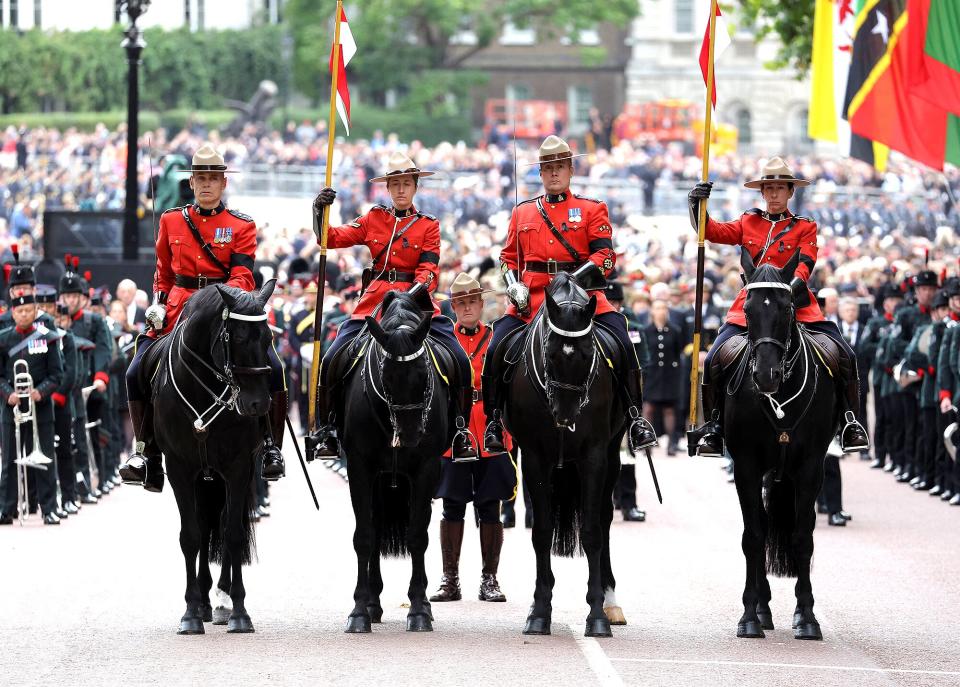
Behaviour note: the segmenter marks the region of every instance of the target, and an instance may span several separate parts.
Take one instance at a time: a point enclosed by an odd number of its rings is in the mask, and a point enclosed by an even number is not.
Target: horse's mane
[[[198,291],[189,298],[183,310],[184,317],[197,314],[202,318],[217,315],[225,304],[216,285],[210,285]],[[219,288],[229,292],[236,299],[237,307],[232,309],[242,314],[258,314],[262,311],[262,307],[253,294],[235,287],[221,285]]]
[[[398,350],[413,350],[419,345],[413,338],[414,331],[421,322],[424,316],[414,297],[404,292],[390,291],[385,296],[383,302],[383,313],[380,323],[382,328],[390,338],[391,344],[395,344]]]
[[[771,264],[767,263],[757,267],[749,281],[750,283],[763,282],[783,282],[783,277],[780,269]]]

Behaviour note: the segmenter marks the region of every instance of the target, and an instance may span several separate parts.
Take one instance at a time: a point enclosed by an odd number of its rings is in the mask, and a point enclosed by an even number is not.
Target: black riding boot
[[[445,520],[440,521],[440,540],[443,565],[443,573],[438,591],[429,598],[430,602],[437,602],[458,601],[462,598],[459,580],[459,561],[464,529],[464,521],[457,522]]]
[[[320,385],[317,394],[317,406],[318,428],[312,439],[314,450],[314,456],[319,458],[330,457],[338,457],[340,453],[340,446],[332,420],[331,398],[332,390],[324,385]]]
[[[505,452],[502,418],[502,396],[500,392],[500,379],[499,374],[485,372],[482,376],[482,389],[483,403],[485,415],[489,420],[484,432],[483,443],[484,452],[493,454]],[[485,364],[490,364],[489,357]]]
[[[627,411],[630,424],[627,431],[628,447],[632,453],[656,446],[657,442],[656,432],[648,420],[642,417],[639,408],[642,397],[642,371],[637,369],[627,371],[625,389],[628,399],[628,407]]]
[[[502,548],[504,535],[504,526],[500,523],[486,523],[480,522],[480,536],[482,559],[483,564],[481,582],[478,595],[479,601],[496,602],[505,602],[506,598],[500,589],[497,577],[500,556]]]
[[[121,478],[125,484],[142,485],[149,492],[160,493],[164,485],[164,476],[162,466],[162,456],[154,444],[153,412],[150,404],[142,401],[128,400],[128,407],[135,436],[134,450],[119,470]]]
[[[470,462],[478,459],[478,454],[471,441],[471,434],[469,428],[469,424],[472,408],[474,391],[472,387],[460,388],[459,393],[455,392],[455,397],[459,400],[456,420],[456,432],[453,439],[452,452],[452,459],[456,462]]]
[[[702,398],[704,413],[707,420],[703,425],[687,432],[688,452],[690,456],[699,455],[703,457],[722,457],[724,450],[724,444],[722,432],[720,408],[720,401],[717,397],[720,392],[720,385],[703,383],[702,388]]]
[[[262,462],[261,477],[266,481],[276,481],[285,475],[285,465],[282,453],[282,447],[284,432],[284,427],[287,414],[287,405],[288,395],[286,391],[281,391],[273,394],[268,418],[269,424],[268,431],[265,437],[261,452]]]
[[[845,405],[844,420],[845,424],[839,434],[841,450],[845,453],[869,451],[870,447],[869,437],[864,427],[860,424],[855,415],[855,409],[859,408],[859,381],[855,361],[849,359],[841,352],[840,359],[840,370],[841,376],[840,383],[844,385],[844,393],[840,400]]]

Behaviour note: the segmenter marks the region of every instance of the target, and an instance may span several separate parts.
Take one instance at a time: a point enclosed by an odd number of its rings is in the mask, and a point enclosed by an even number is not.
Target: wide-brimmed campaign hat
[[[436,172],[428,170],[421,170],[416,165],[407,155],[398,151],[391,154],[388,163],[388,168],[385,174],[381,176],[375,177],[369,180],[372,183],[381,182],[385,182],[392,178],[406,176],[423,177],[435,175]]]
[[[571,160],[578,157],[582,157],[587,154],[573,154],[571,149],[565,140],[555,135],[550,135],[542,143],[538,151],[538,160],[528,164],[528,166],[537,165],[550,162],[565,160]]]
[[[784,182],[791,183],[798,187],[808,186],[811,183],[807,180],[795,177],[789,167],[781,157],[772,157],[762,169],[760,178],[748,181],[744,183],[744,187],[752,189],[760,189],[764,183],[775,182]]]
[[[178,171],[178,173],[191,174],[201,172],[237,173],[239,170],[228,169],[223,156],[209,143],[205,143],[193,155],[190,166],[184,169]]]
[[[490,292],[492,290],[482,288],[481,284],[475,278],[464,272],[460,272],[456,277],[451,286],[450,294],[451,300],[456,300],[461,298],[465,298]]]

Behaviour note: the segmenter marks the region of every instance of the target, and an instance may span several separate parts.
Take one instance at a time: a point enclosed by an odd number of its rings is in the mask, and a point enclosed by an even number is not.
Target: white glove
[[[530,303],[530,294],[528,286],[522,282],[514,282],[507,286],[506,290],[506,294],[510,301],[521,311],[528,311]]]
[[[148,307],[145,314],[147,322],[154,330],[161,331],[163,328],[166,317],[166,307],[156,302]]]

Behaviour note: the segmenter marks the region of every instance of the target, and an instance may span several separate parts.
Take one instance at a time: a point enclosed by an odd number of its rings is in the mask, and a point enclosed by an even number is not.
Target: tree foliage
[[[811,65],[815,0],[790,0],[786,2],[779,0],[740,0],[740,16],[745,22],[756,26],[758,39],[773,34],[779,38],[780,46],[776,58],[769,66],[773,68],[792,67],[802,76],[807,73]]]
[[[508,20],[521,27],[534,26],[541,35],[575,34],[605,21],[625,25],[639,12],[638,0],[563,0],[366,0],[349,9],[348,20],[358,46],[358,53],[351,63],[351,89],[370,102],[382,104],[388,91],[400,96],[402,109],[418,109],[428,116],[466,107],[466,98],[471,87],[482,81],[482,76],[462,69],[468,58],[492,44]],[[294,39],[294,68],[297,88],[318,103],[326,97],[329,82],[327,68],[333,33],[333,13],[328,5],[309,0],[288,0],[284,11]],[[471,31],[476,40],[472,45],[457,44],[456,37],[464,31]]]
[[[126,108],[128,67],[125,51],[121,48],[122,32],[119,26],[111,29],[79,32],[0,31],[0,112],[100,111],[121,110]],[[224,99],[247,100],[262,79],[276,79],[286,71],[281,49],[282,30],[278,26],[265,26],[250,30],[211,31],[192,33],[185,29],[172,30],[148,29],[145,33],[146,47],[142,54],[140,89],[142,108],[161,111],[178,108],[221,108]]]

